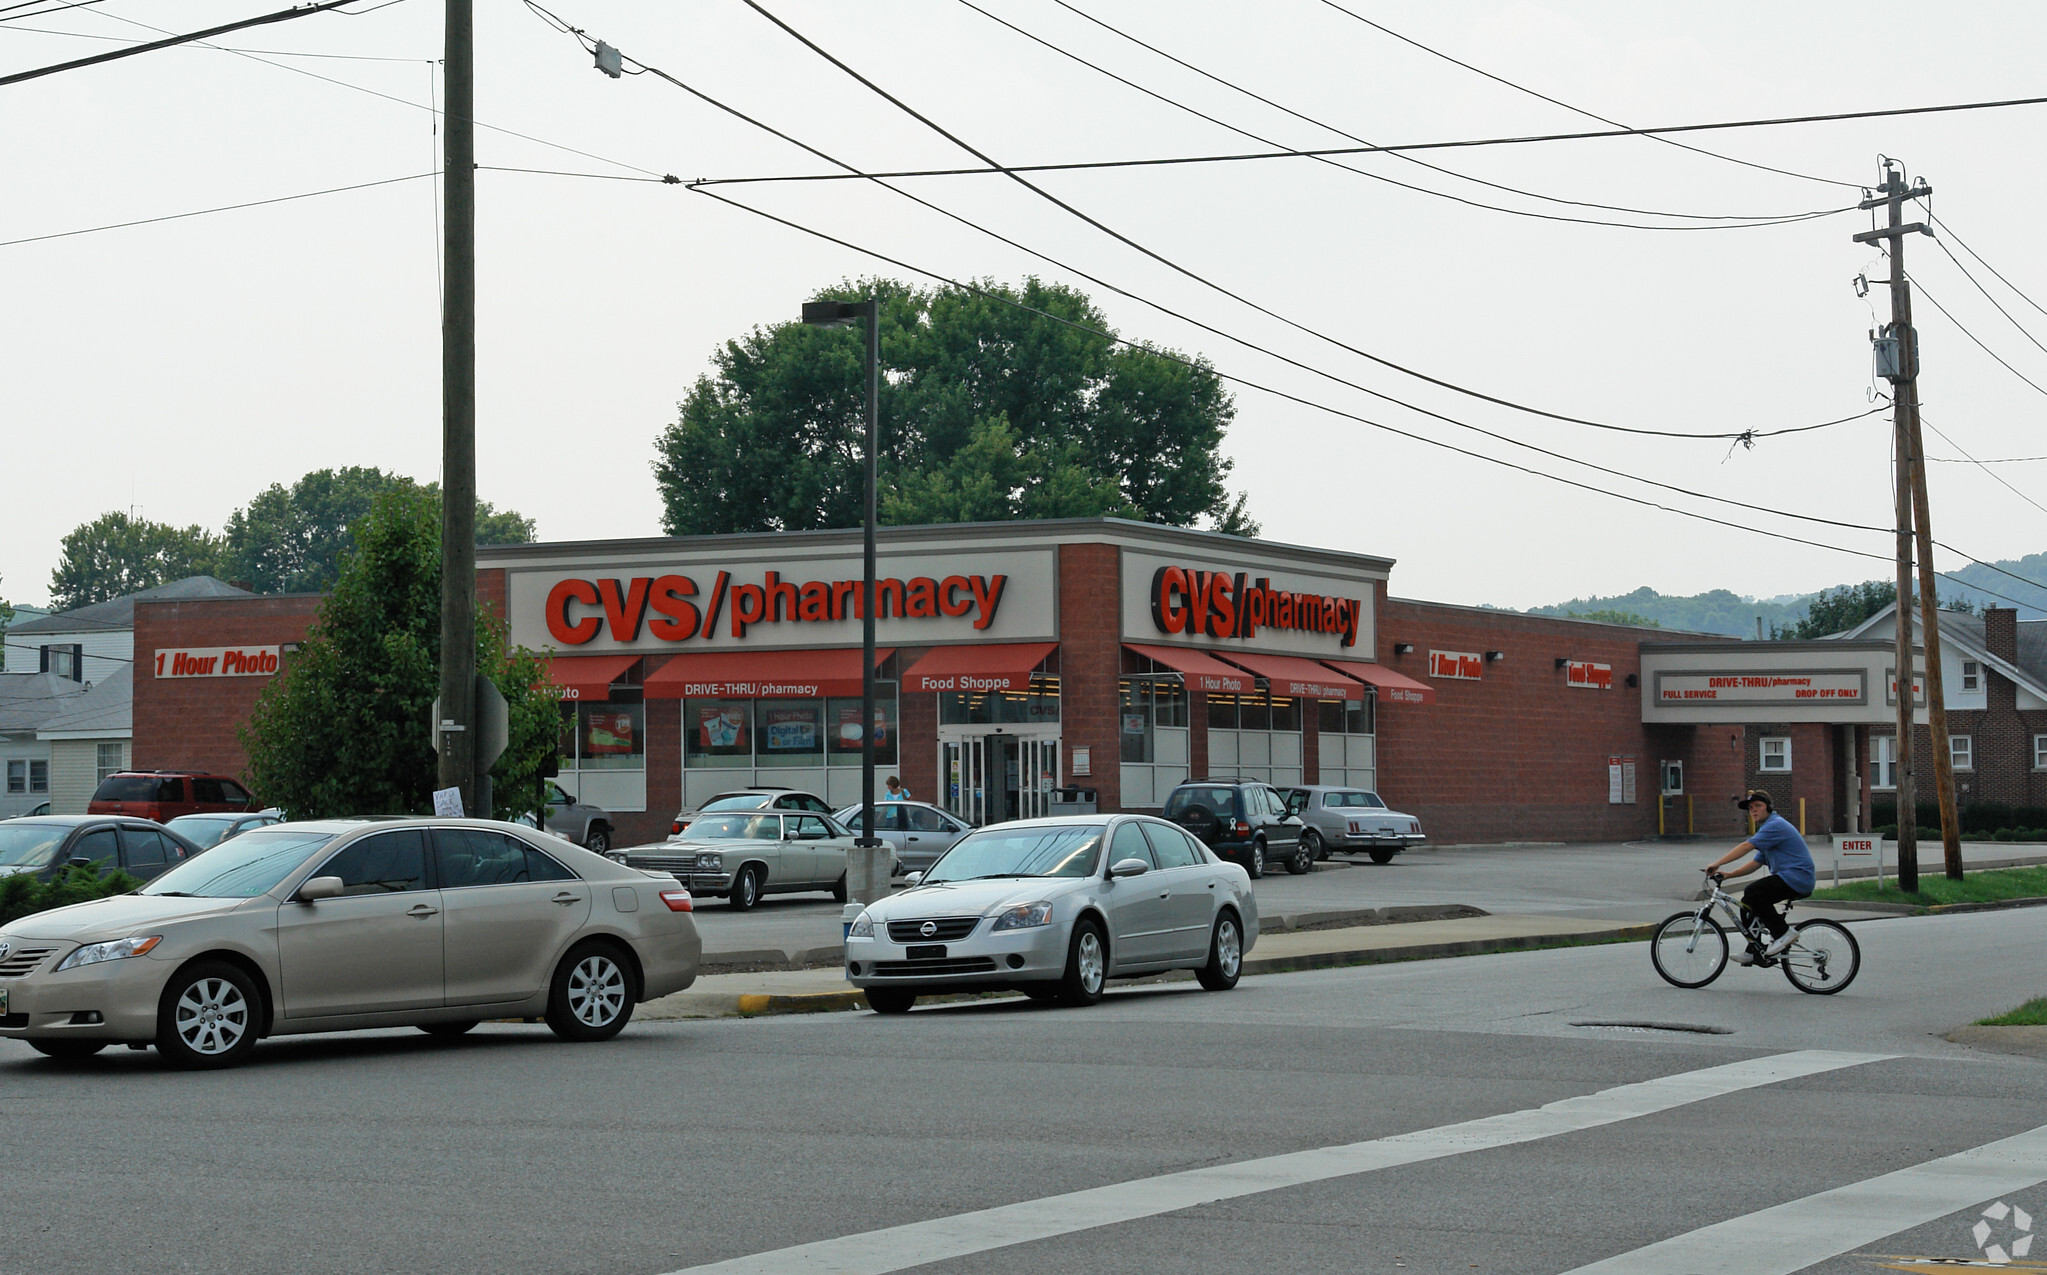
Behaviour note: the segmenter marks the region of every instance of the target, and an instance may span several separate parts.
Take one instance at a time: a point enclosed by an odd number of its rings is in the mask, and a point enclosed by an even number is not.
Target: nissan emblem
[[[11,945],[5,942],[0,942],[0,959],[4,959],[8,955],[11,950]]]
[[[934,937],[939,930],[935,922],[926,920],[920,928],[920,932],[921,936],[928,939]],[[0,952],[0,955],[4,955],[4,952]]]

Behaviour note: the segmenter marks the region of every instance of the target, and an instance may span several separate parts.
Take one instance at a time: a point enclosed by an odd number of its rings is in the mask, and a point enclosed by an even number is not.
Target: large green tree
[[[377,497],[401,489],[421,489],[437,495],[438,484],[419,485],[405,476],[370,467],[346,467],[308,472],[289,488],[274,483],[229,517],[223,538],[221,574],[258,592],[322,592],[334,584],[341,559],[351,544],[351,528],[368,513]],[[496,511],[489,502],[477,502],[476,535],[478,544],[529,543],[535,536],[535,522],[512,511]]]
[[[378,496],[355,526],[353,540],[307,639],[264,690],[240,737],[249,760],[246,777],[254,792],[300,819],[383,813],[431,813],[438,766],[428,719],[439,688],[440,580],[439,502],[433,493],[408,485]],[[481,614],[477,634],[477,667],[490,675],[509,704],[509,745],[492,771],[497,818],[531,808],[539,763],[557,747],[561,718],[540,657],[523,648],[507,649],[502,624]]]
[[[1234,464],[1219,451],[1235,405],[1210,366],[1114,343],[1106,317],[1078,290],[1032,278],[1015,289],[988,282],[975,291],[947,286],[927,291],[884,279],[851,281],[819,293],[820,300],[880,297],[882,519],[894,523],[1109,515],[1256,535],[1242,496],[1233,497],[1224,484]],[[663,527],[672,535],[853,526],[860,523],[864,437],[864,344],[858,333],[805,326],[792,320],[725,342],[659,439],[654,469],[664,500]]]
[[[197,525],[181,528],[113,511],[76,528],[62,539],[60,562],[53,571],[50,588],[53,608],[62,611],[114,598],[194,575],[213,573],[219,561],[220,540]]]

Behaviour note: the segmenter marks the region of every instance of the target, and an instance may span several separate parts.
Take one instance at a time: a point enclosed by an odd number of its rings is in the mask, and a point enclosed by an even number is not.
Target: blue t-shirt
[[[1783,816],[1773,813],[1747,839],[1754,848],[1758,859],[1788,886],[1802,894],[1810,893],[1815,885],[1815,867],[1808,848],[1797,831]]]

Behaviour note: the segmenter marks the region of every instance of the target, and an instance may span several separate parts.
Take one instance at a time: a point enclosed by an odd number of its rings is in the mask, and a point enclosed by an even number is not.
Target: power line
[[[1978,461],[1950,437],[1925,418],[1922,410],[1920,417],[1921,423],[1958,451],[1967,462],[1974,464],[1986,474],[1998,482],[2027,503],[2043,513],[2047,513],[2047,508],[2014,486],[1994,471],[1988,468],[1985,462]]]
[[[1941,241],[1938,237],[1934,237],[1934,242],[1973,286],[2030,342],[2043,353],[2047,353],[2047,348],[1981,284]]]
[[[1395,39],[1482,77],[1582,116],[1617,127],[1626,127],[1617,121],[1543,93],[1463,61],[1372,20],[1330,0],[1321,0],[1329,7]],[[1861,183],[1842,181],[1775,167],[1722,154],[1660,136],[1652,136],[1653,140],[1714,159],[1776,174],[1849,189],[1864,189]]]
[[[2017,295],[2042,314],[2047,316],[2047,310],[2014,284],[1971,247],[1942,220],[1934,216],[1929,208],[1927,219],[1938,226],[1944,237],[1951,238]]]
[[[1552,412],[1469,388],[1419,371],[1353,345],[1276,312],[1189,269],[1116,230],[1012,170],[1007,176],[1034,194],[1130,248],[1185,277],[1289,327],[1382,366],[1433,385],[1486,402],[1554,420],[1617,431],[1652,433]],[[995,165],[995,160],[881,87],[764,8],[757,0],[743,2],[869,90],[986,164]]]
[[[1317,157],[1320,162],[1369,179],[1468,206],[1518,216],[1570,223],[1645,230],[1737,229],[1745,227],[1720,225],[1682,226],[1650,225],[1590,217],[1567,216],[1498,205],[1402,181],[1327,157]],[[1569,199],[1502,184],[1454,171],[1405,154],[1393,157],[1451,178],[1534,199],[1575,207],[1702,222],[1781,223],[1787,215],[1712,215],[1668,212]],[[1019,35],[1123,85],[1202,120],[1266,145],[1278,146],[1282,143],[1228,122],[1129,79],[988,11],[972,0],[958,0],[964,6]],[[1281,104],[1181,59],[1061,0],[1053,0],[1080,17],[1129,42],[1241,94],[1326,131],[1368,145],[1368,140]],[[1831,215],[1841,209],[1788,216]]]
[[[1501,146],[1632,137],[1658,137],[1671,134],[1891,118],[2047,104],[2047,96],[1897,108],[1652,127],[1509,136],[1384,145],[1287,149],[1273,151],[1013,165],[1000,165],[983,161],[985,166],[845,173],[799,174],[701,179],[692,184],[708,185],[836,181],[870,178],[902,179],[924,177],[999,175],[1242,162]]]
[[[208,46],[227,52],[273,56],[393,63],[434,63],[436,59],[415,57],[409,58],[244,48],[229,46]],[[136,42],[117,36],[54,29],[11,26],[7,29],[110,43],[132,44]],[[343,16],[364,16],[357,13],[350,13]]]
[[[1943,463],[1966,463],[1980,466],[1984,465],[2047,461],[2047,456],[2034,456],[1978,459],[1966,454],[1962,457],[1946,457],[1926,456],[1926,460]]]
[[[39,10],[38,12],[18,15],[19,19],[35,19],[53,15],[64,11],[102,2],[102,0],[71,0],[67,3],[62,3],[53,8]],[[11,23],[18,19],[4,16],[45,1],[43,0],[22,0],[24,2],[0,6],[0,22]]]
[[[425,172],[405,176],[190,211],[4,241],[0,241],[0,248],[200,216],[223,212],[263,206],[388,185],[438,176],[439,172]]]
[[[357,0],[324,0],[324,2],[236,21],[200,31],[143,43],[79,59],[0,77],[1,87],[197,41],[229,32],[287,21],[331,10]]]
[[[2023,374],[2010,363],[1994,351],[1958,320],[1929,292],[1919,280],[1908,272],[1905,276],[1921,296],[1931,304],[1973,343],[1998,363],[2039,393],[2047,396],[2047,389]]]
[[[1526,448],[1534,445],[1506,438],[1312,365],[1216,327],[1030,247],[888,182],[876,179],[874,184],[989,238],[1153,310],[1255,352],[1352,389],[1461,428],[1476,430]],[[1757,439],[1814,430],[1862,419],[1884,409],[1880,407],[1834,420],[1773,430],[1703,433],[1649,429],[1564,417],[1557,419],[1605,430],[1661,437],[1725,439],[1752,446]],[[852,170],[852,165],[709,95],[659,68],[622,54],[621,61],[680,88],[709,105],[835,166]],[[532,0],[526,6],[558,30],[572,35],[587,51],[595,42],[583,30],[570,26]],[[556,173],[565,176],[595,176],[584,174]]]
[[[1210,367],[1171,352],[1160,350],[1050,313],[971,283],[963,282],[741,202],[712,190],[693,187],[694,191],[729,206],[896,267],[1082,331],[1103,336],[1115,343],[1211,373],[1220,379],[1316,410],[1357,422],[1412,441],[1583,490],[1684,517],[1779,540],[1887,563],[1890,557],[1719,518],[1553,474],[1419,434]],[[1938,571],[1940,577],[2019,606],[2032,605]],[[2001,569],[1943,543],[1939,546],[1980,566]],[[2047,589],[2047,585],[2013,576],[2032,587]]]

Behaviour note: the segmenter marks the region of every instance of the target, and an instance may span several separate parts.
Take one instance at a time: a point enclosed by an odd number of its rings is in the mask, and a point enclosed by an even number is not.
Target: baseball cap
[[[1744,795],[1734,799],[1734,804],[1744,807],[1750,803],[1759,800],[1765,803],[1766,807],[1774,812],[1774,802],[1770,794],[1763,790],[1757,789],[1751,789]]]

